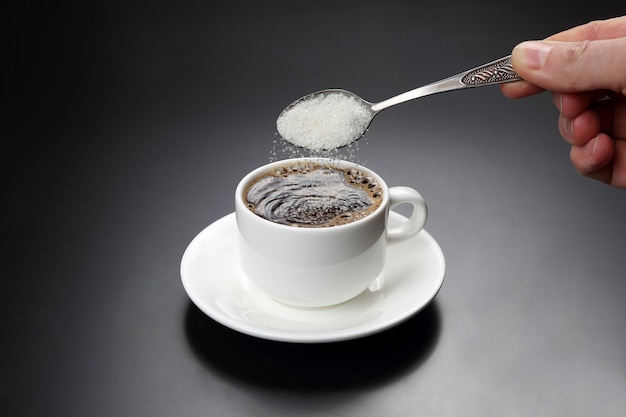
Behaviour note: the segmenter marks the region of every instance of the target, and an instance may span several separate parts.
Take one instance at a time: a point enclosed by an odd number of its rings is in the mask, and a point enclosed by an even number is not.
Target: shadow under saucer
[[[432,302],[419,313],[394,327],[380,333],[361,338],[331,343],[305,344],[271,341],[242,334],[218,323],[204,314],[193,303],[189,303],[185,316],[185,330],[188,342],[195,355],[203,364],[227,377],[252,384],[297,391],[318,391],[355,388],[380,385],[413,371],[429,357],[438,341],[441,325],[441,317],[436,302]]]

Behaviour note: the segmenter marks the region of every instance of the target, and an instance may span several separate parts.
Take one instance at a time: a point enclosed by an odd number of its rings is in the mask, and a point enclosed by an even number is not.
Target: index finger
[[[614,39],[626,36],[626,16],[622,16],[610,19],[593,21],[558,33],[550,36],[544,40],[575,42],[574,41]]]
[[[545,40],[572,42],[591,40],[605,40],[626,37],[626,16],[622,16],[614,18],[589,22],[585,24],[563,31],[545,38]],[[501,90],[506,97],[513,98],[521,98],[540,93],[543,89],[525,81],[521,81],[500,85]]]

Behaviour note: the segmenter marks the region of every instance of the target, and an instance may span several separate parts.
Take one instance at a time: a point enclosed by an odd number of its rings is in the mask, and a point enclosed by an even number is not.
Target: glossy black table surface
[[[374,102],[509,54],[516,42],[545,36],[587,21],[626,13],[623,1],[572,2],[546,10],[541,4],[381,1],[315,2],[150,2],[63,3],[25,2],[0,6],[2,66],[3,243],[0,286],[0,415],[7,416],[516,416],[623,416],[626,404],[626,192],[580,177],[569,164],[569,149],[557,131],[557,113],[546,93],[516,102],[503,97],[496,86],[442,94],[387,109],[374,120],[365,138],[346,156],[379,172],[390,185],[410,185],[425,195],[430,212],[426,228],[442,247],[447,263],[445,282],[435,300],[419,314],[385,332],[338,343],[285,343],[243,335],[208,318],[186,296],[178,270],[184,249],[201,230],[234,210],[233,193],[238,180],[250,170],[273,159],[290,156],[276,136],[275,119],[284,106],[304,94],[329,87],[346,88]]]

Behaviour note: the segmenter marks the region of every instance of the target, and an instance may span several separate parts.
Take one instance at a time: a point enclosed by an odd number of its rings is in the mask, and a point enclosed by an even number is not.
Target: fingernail
[[[593,140],[594,140],[591,154],[592,156],[595,155],[597,147],[599,140],[599,136],[596,135]]]
[[[570,139],[574,139],[573,124],[573,119],[564,118],[563,121],[563,129]]]
[[[550,45],[544,42],[531,41],[521,43],[515,47],[516,57],[522,64],[534,69],[538,69],[542,68],[546,61],[551,49]]]

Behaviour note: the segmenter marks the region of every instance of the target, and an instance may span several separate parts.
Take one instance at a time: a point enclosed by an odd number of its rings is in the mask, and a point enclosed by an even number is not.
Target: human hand
[[[626,188],[626,16],[588,23],[551,36],[543,41],[524,42],[516,46],[512,53],[513,68],[525,81],[502,84],[501,89],[504,95],[510,98],[522,98],[548,89],[551,93],[552,100],[560,112],[558,124],[560,133],[567,142],[571,144],[570,158],[573,165],[580,174],[620,188]]]

